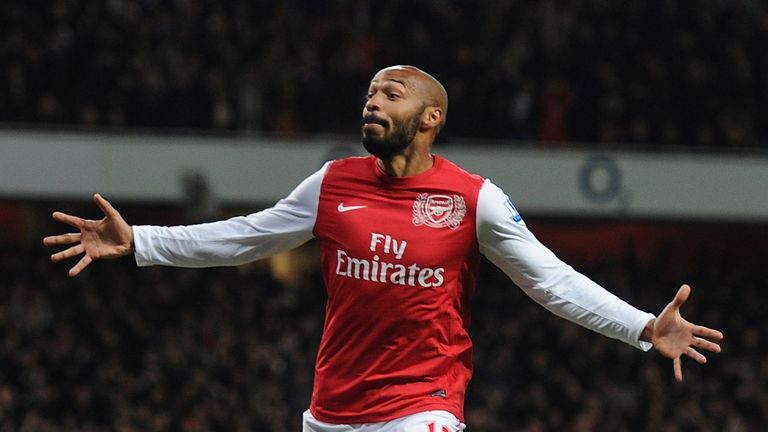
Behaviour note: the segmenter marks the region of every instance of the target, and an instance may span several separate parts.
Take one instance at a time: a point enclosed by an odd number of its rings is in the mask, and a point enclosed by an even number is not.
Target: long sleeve
[[[638,339],[645,326],[655,316],[637,309],[619,298],[557,258],[555,254],[538,241],[528,228],[509,199],[499,187],[486,180],[480,191],[477,212],[477,232],[480,250],[489,260],[501,269],[530,297],[553,313],[609,337],[614,338],[646,351],[653,345]]]
[[[321,169],[306,179],[287,196],[272,207],[257,213],[216,222],[185,226],[164,227],[160,226],[133,226],[135,257],[138,266],[163,265],[182,267],[204,267],[238,265],[289,250],[300,245],[313,237],[313,230],[316,220],[320,189],[328,162]]]

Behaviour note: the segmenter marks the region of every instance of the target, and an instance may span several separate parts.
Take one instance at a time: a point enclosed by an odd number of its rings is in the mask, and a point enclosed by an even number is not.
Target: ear
[[[422,114],[422,124],[424,128],[428,129],[440,127],[442,125],[444,117],[444,113],[442,108],[435,106],[428,106]]]

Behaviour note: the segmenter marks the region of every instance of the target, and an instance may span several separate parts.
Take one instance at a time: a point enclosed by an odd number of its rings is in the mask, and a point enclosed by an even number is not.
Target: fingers
[[[49,246],[75,243],[80,241],[80,233],[70,233],[68,234],[58,235],[52,236],[48,236],[43,239],[43,243],[45,246]]]
[[[699,363],[704,365],[707,361],[706,357],[700,353],[695,349],[692,347],[690,347],[685,351],[685,355],[693,359]]]
[[[707,358],[693,347],[696,347],[715,352],[720,352],[720,347],[719,345],[700,338],[695,338],[694,343],[684,351],[684,355],[688,356],[700,364],[704,364],[707,363]],[[673,359],[673,368],[676,381],[682,382],[682,366],[681,355]]]
[[[92,262],[92,258],[88,255],[85,255],[76,265],[69,270],[69,277],[75,277]]]
[[[76,228],[80,229],[85,223],[84,219],[64,213],[56,211],[52,215],[53,219],[60,222],[64,223]]]
[[[705,339],[697,337],[695,337],[692,346],[709,351],[716,353],[720,353],[721,349],[720,345]]]
[[[83,255],[76,265],[69,270],[69,276],[72,277],[76,276],[92,262],[93,258],[85,253],[85,247],[81,244],[82,237],[80,233],[71,233],[60,235],[50,236],[43,238],[43,244],[47,246],[60,245],[74,245],[60,252],[51,255],[51,261],[58,262],[70,258]],[[57,211],[52,214],[54,220],[64,223],[83,231],[94,230],[87,225],[98,221],[87,221],[81,218]],[[104,214],[108,217],[119,217],[119,213],[114,209],[110,203],[99,194],[94,194],[94,201]]]
[[[116,209],[105,199],[99,194],[94,194],[94,200],[97,205],[106,216],[110,217],[119,215]]]
[[[679,356],[673,359],[673,366],[674,374],[676,381],[681,382],[683,380],[681,363],[681,359]]]
[[[723,339],[724,337],[723,333],[717,330],[702,326],[696,325],[692,328],[692,332],[695,336],[711,340],[715,340],[719,341]]]
[[[51,259],[53,262],[57,262],[80,255],[85,252],[84,246],[82,244],[78,244],[67,249],[51,255]]]
[[[85,253],[85,248],[80,242],[78,244],[58,253],[51,255],[51,260],[54,262],[59,262],[63,260],[85,254],[76,265],[71,268],[68,273],[70,277],[76,276],[93,261],[92,257],[86,254]],[[77,237],[79,240],[79,235],[73,235],[70,237]],[[64,237],[62,236],[54,236],[57,237]]]

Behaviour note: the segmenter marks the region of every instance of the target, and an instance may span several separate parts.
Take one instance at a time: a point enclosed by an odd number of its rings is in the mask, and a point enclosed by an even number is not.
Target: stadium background
[[[96,264],[75,280],[66,278],[66,265],[51,265],[39,238],[65,229],[49,221],[53,208],[98,217],[89,195],[98,191],[111,198],[131,223],[185,223],[253,211],[268,205],[295,182],[296,168],[355,150],[359,112],[366,83],[380,66],[409,62],[430,71],[447,85],[451,98],[450,120],[435,150],[475,164],[482,175],[497,169],[493,161],[563,161],[563,170],[545,170],[525,183],[499,175],[533,231],[565,260],[639,307],[658,312],[680,283],[691,282],[695,292],[683,315],[725,331],[724,352],[702,367],[686,361],[684,384],[673,383],[670,362],[590,333],[545,313],[486,262],[473,305],[476,373],[467,397],[467,421],[472,431],[760,431],[768,425],[768,358],[765,351],[767,203],[768,79],[768,5],[751,1],[650,1],[368,2],[163,1],[9,0],[0,11],[0,331],[0,431],[297,430],[301,411],[308,405],[314,356],[322,325],[324,296],[312,242],[292,253],[239,268],[192,270],[160,268],[136,269],[130,259]],[[231,153],[258,159],[253,172],[241,169]],[[243,178],[237,187],[221,179]]]

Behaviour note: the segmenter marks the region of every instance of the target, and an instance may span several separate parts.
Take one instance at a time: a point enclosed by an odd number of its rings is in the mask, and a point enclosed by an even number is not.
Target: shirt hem
[[[387,422],[418,413],[435,410],[441,410],[449,412],[455,416],[459,421],[464,422],[463,415],[463,411],[459,409],[454,405],[447,403],[428,403],[424,404],[420,404],[415,408],[399,410],[385,415],[366,415],[330,416],[319,413],[314,406],[310,406],[309,410],[313,417],[320,421],[331,424],[358,424]]]

